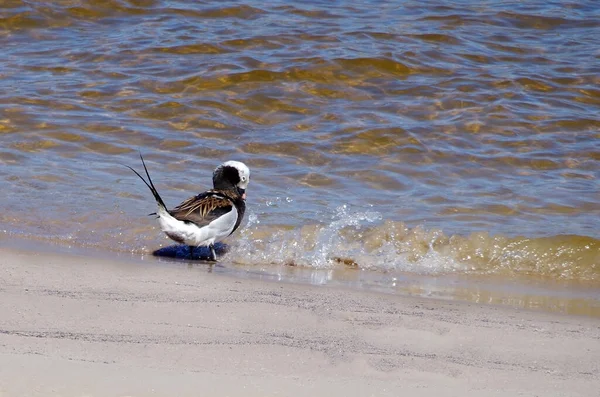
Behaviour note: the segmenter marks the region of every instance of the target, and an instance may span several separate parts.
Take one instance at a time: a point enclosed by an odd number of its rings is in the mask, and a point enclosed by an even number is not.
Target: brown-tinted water
[[[457,276],[473,289],[485,280],[522,280],[522,293],[549,286],[537,295],[555,296],[555,284],[567,285],[572,298],[600,301],[600,46],[600,6],[594,1],[473,2],[455,1],[385,3],[377,2],[197,2],[146,0],[67,0],[50,2],[13,0],[0,3],[0,185],[2,193],[0,228],[5,235],[140,255],[169,244],[148,214],[155,208],[148,190],[122,163],[139,168],[138,150],[145,154],[153,179],[169,206],[209,187],[212,169],[226,159],[244,160],[252,169],[247,218],[242,230],[227,241],[231,248],[224,261],[243,269],[290,275],[289,268],[313,271],[319,280],[355,283],[347,271],[362,270],[361,282],[395,287],[397,280],[431,277],[451,283]]]

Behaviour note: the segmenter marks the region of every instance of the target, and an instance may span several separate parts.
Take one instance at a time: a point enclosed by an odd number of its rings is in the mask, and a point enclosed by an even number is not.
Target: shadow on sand
[[[211,257],[210,249],[207,247],[188,247],[190,246],[176,244],[158,249],[153,252],[154,256],[171,258],[191,260],[210,261]],[[215,243],[214,246],[218,259],[230,249],[225,243]]]

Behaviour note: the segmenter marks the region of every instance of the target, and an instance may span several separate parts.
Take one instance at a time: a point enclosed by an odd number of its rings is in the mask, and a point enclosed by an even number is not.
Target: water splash
[[[261,227],[259,217],[255,212],[250,214],[248,224],[234,250],[237,263],[248,265],[259,263],[264,264],[282,264],[304,266],[308,266],[319,269],[332,267],[339,259],[340,254],[347,256],[357,256],[364,250],[360,242],[360,238],[366,226],[381,221],[382,217],[380,213],[374,211],[358,212],[351,212],[345,204],[336,209],[334,213],[328,221],[317,225],[305,225],[298,228],[273,226]],[[355,238],[356,233],[359,238]]]
[[[447,235],[439,230],[430,230],[421,226],[410,228],[402,222],[385,220],[381,213],[374,211],[361,211],[344,205],[337,208],[330,218],[320,223],[295,227],[288,225],[262,225],[260,213],[250,213],[248,224],[237,241],[233,243],[229,258],[239,265],[254,267],[277,265],[301,266],[316,269],[330,269],[338,266],[377,271],[396,271],[426,275],[461,274],[518,276],[523,275],[567,280],[600,281],[600,241],[590,237],[574,236],[558,236],[539,238],[495,236],[485,233],[474,233],[470,235]]]

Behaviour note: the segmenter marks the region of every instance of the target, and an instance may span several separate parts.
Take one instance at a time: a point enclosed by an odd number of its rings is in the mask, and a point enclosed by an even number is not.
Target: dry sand
[[[153,261],[134,263],[77,256],[24,252],[0,248],[0,396],[435,396],[600,396],[600,320],[456,302],[420,299],[337,288],[299,285],[240,278],[207,272],[205,266],[164,265]]]

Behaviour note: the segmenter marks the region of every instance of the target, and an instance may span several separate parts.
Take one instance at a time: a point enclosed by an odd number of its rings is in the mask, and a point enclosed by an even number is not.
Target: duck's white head
[[[226,190],[235,188],[244,200],[246,196],[245,191],[248,185],[250,177],[250,170],[244,163],[237,161],[227,161],[216,168],[213,174],[213,185],[215,189],[221,189]]]

